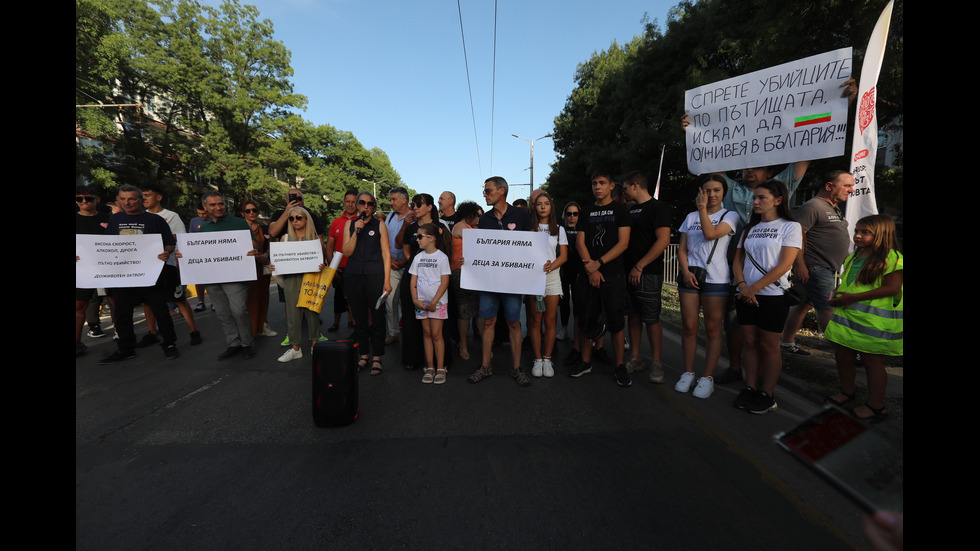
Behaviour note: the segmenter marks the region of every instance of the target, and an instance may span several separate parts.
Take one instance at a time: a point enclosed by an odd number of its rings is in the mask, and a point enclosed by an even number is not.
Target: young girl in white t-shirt
[[[448,317],[448,290],[451,272],[449,258],[439,247],[441,229],[435,224],[429,223],[418,228],[418,244],[422,250],[415,257],[409,271],[411,275],[411,293],[417,319],[421,320],[424,338],[423,342],[427,365],[424,371],[422,383],[445,384],[447,371],[444,366],[445,349],[442,334],[443,323]]]
[[[533,217],[536,221],[536,231],[549,232],[548,259],[544,266],[546,277],[545,295],[536,298],[535,305],[527,308],[528,318],[528,335],[535,358],[531,372],[533,377],[554,377],[554,369],[551,357],[553,352],[557,332],[556,327],[558,307],[562,293],[559,267],[568,259],[568,242],[564,228],[558,224],[556,215],[550,196],[546,193],[540,193],[536,198],[533,205]],[[542,319],[545,325],[544,342],[542,345],[541,330]],[[538,304],[543,303],[544,311],[539,311]]]

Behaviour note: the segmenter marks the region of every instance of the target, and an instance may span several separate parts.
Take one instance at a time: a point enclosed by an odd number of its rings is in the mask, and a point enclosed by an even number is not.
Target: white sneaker
[[[713,394],[714,387],[713,378],[711,377],[700,377],[693,392],[693,396],[697,398],[705,399],[709,397]]]
[[[535,359],[532,368],[531,373],[533,377],[541,377],[543,374],[543,359]]]
[[[688,392],[694,380],[695,376],[694,372],[684,372],[675,386],[674,389],[679,392],[684,393]]]
[[[297,359],[303,358],[303,354],[301,350],[296,350],[290,347],[279,357],[278,361],[284,363]]]
[[[557,340],[562,341],[566,340],[568,337],[568,332],[566,327],[564,327],[557,333],[556,338]]]
[[[544,358],[542,361],[542,368],[543,376],[549,378],[554,377],[554,373],[555,374],[553,365],[552,360],[548,358]]]
[[[274,337],[278,335],[278,333],[270,327],[268,323],[265,323],[263,329],[264,330],[260,333],[262,336],[273,337]]]

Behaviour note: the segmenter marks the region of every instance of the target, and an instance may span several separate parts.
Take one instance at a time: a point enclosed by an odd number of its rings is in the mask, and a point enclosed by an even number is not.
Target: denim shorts
[[[807,266],[809,275],[806,285],[807,293],[807,303],[812,305],[817,310],[833,310],[833,306],[830,305],[828,301],[831,294],[836,286],[836,276],[835,271],[823,266]]]
[[[730,283],[707,283],[699,289],[678,286],[677,288],[679,293],[696,294],[703,296],[717,296],[726,297],[732,294]]]
[[[480,292],[479,303],[479,318],[484,319],[496,318],[501,304],[503,305],[505,319],[509,323],[519,322],[521,311],[521,299],[522,295],[488,292]]]

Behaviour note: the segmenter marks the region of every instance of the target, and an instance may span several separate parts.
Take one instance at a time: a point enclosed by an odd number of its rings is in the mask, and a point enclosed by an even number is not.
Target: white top
[[[557,258],[557,247],[560,245],[568,245],[567,235],[564,228],[559,225],[558,227],[559,231],[558,235],[552,235],[549,233],[549,245],[548,260],[554,262]],[[548,233],[549,231],[549,224],[538,224],[538,231],[544,232]]]
[[[751,285],[760,280],[765,275],[756,268],[749,255],[767,272],[778,265],[781,252],[783,247],[792,247],[798,249],[802,248],[802,229],[799,223],[780,218],[770,222],[761,222],[752,228],[747,236],[743,236],[737,247],[745,249],[746,253],[743,270],[743,276],[747,285]],[[778,286],[774,283],[763,288],[756,294],[766,296],[775,296],[782,295],[791,286],[788,279],[789,269],[777,280]]]
[[[421,249],[417,254],[409,270],[409,274],[418,276],[417,283],[417,296],[420,301],[425,302],[435,296],[442,282],[441,275],[451,276],[449,259],[442,251],[438,250],[431,254]],[[448,304],[448,288],[437,304]]]
[[[699,212],[695,211],[688,214],[678,231],[686,234],[687,244],[687,257],[689,267],[707,267],[706,283],[724,284],[730,282],[730,272],[727,257],[728,246],[738,224],[739,216],[737,211],[722,209],[707,216],[714,227],[723,222],[731,228],[729,233],[714,240],[705,239],[701,226]],[[716,248],[712,256],[712,247]],[[706,263],[711,256],[710,264]]]

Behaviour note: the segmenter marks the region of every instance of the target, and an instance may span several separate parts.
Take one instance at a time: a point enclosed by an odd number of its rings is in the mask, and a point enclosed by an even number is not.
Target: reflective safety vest
[[[825,331],[825,337],[831,341],[862,353],[896,356],[904,355],[903,344],[904,335],[903,306],[904,285],[898,295],[853,303],[846,307],[836,307]],[[838,292],[861,293],[878,288],[883,283],[881,279],[870,285],[860,284],[855,280],[848,284],[850,270],[855,272],[859,269],[853,267],[853,253],[845,262],[845,269]],[[891,250],[886,260],[886,274],[903,269],[903,256],[896,251]]]

